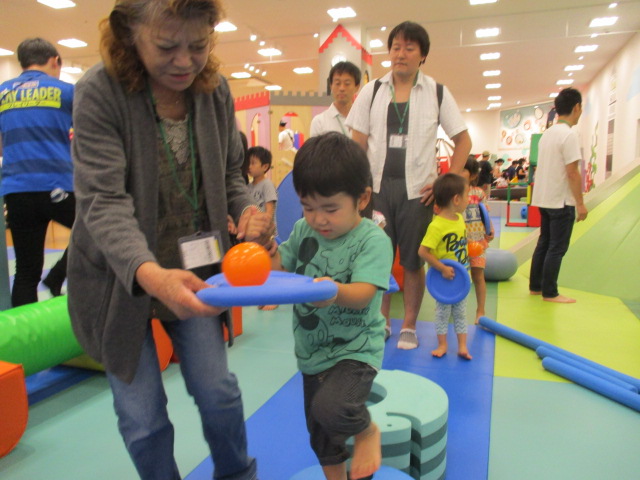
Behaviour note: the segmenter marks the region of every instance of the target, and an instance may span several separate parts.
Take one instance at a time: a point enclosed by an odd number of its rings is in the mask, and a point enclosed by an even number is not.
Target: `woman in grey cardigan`
[[[221,324],[226,315],[221,309],[202,304],[194,293],[207,286],[203,280],[215,272],[216,243],[222,253],[228,248],[227,211],[237,223],[241,237],[268,245],[273,226],[270,219],[253,208],[241,172],[243,150],[235,122],[233,102],[226,82],[217,73],[218,63],[213,54],[213,28],[222,14],[218,0],[118,0],[110,16],[101,23],[101,52],[104,63],[91,68],[77,85],[74,112],[75,137],[73,143],[77,216],[70,243],[68,281],[69,309],[75,334],[87,353],[105,366],[113,394],[119,429],[141,479],[180,479],[173,453],[173,427],[167,416],[165,395],[150,327],[150,318],[160,318],[172,340],[188,390],[198,407],[215,466],[215,479],[247,480],[256,478],[256,461],[247,455],[242,401],[236,378],[228,370]]]

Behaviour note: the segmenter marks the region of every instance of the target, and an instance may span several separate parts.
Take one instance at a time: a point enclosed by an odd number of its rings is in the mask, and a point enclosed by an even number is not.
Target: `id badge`
[[[406,149],[407,147],[407,135],[397,134],[392,134],[390,135],[389,146],[391,148],[402,149]]]
[[[183,268],[189,270],[200,267],[219,263],[222,257],[221,252],[221,239],[220,232],[199,232],[193,235],[182,237],[178,239],[180,254]]]

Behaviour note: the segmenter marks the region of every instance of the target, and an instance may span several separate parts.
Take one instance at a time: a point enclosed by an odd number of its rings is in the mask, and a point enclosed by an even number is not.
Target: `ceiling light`
[[[231,74],[231,77],[238,79],[243,79],[252,77],[251,76],[251,74],[247,72],[235,72]]]
[[[265,86],[265,89],[271,91],[277,91],[282,90],[282,87],[278,85],[269,85]]]
[[[573,72],[571,72],[569,73],[568,74],[569,77],[573,76]]]
[[[78,74],[82,73],[82,69],[80,67],[66,66],[64,67],[62,67],[61,70],[62,71],[69,74]]]
[[[254,72],[255,73],[260,73],[260,69],[258,68],[256,68]]]
[[[480,59],[484,61],[487,60],[495,60],[500,58],[501,54],[498,52],[494,52],[490,53],[484,53],[480,55]]]
[[[382,31],[386,31],[387,27],[386,26],[382,26],[380,30]]]
[[[549,96],[550,98],[554,98],[558,96],[560,94],[557,92],[552,92],[554,93],[550,93]]]
[[[573,84],[574,80],[572,79],[561,79],[556,82],[557,85],[569,85]]]
[[[618,4],[614,2],[615,3],[611,3],[608,7],[608,8],[612,9],[617,7],[618,5]]]
[[[244,68],[247,69],[249,68],[250,64],[246,63],[245,65],[244,63]]]
[[[576,47],[574,51],[576,53],[582,53],[591,52],[595,51],[598,47],[598,45],[582,45],[577,47]]]
[[[488,109],[494,108],[498,108],[502,106],[502,103],[498,103],[500,102],[496,103],[490,103],[488,107]]]
[[[313,73],[313,69],[309,67],[298,67],[293,69],[294,73],[299,74],[309,74]]]
[[[69,48],[75,48],[86,47],[87,43],[77,39],[72,38],[70,39],[64,39],[57,42],[59,44],[63,46],[65,46]]]
[[[247,68],[251,71],[254,71],[255,69],[255,67],[253,66],[249,66],[249,68]]]
[[[391,67],[391,62],[390,60],[386,60],[381,62],[381,66],[385,67],[383,68],[387,68]]]
[[[260,46],[264,46],[266,43],[265,41],[260,41],[259,44]]]
[[[501,88],[501,84],[499,83],[495,83],[491,84],[488,84],[484,87],[487,89],[496,89]]]
[[[489,70],[483,72],[483,76],[488,77],[498,76],[502,73],[501,72],[500,70]]]
[[[480,29],[476,30],[475,34],[477,38],[481,38],[494,37],[499,35],[500,33],[500,28],[494,27],[492,28],[488,28]]]
[[[275,48],[266,48],[258,50],[258,53],[263,56],[268,57],[281,55],[282,53],[279,49]]]
[[[9,56],[14,54],[14,52],[6,49],[0,48],[0,56]]]
[[[327,10],[327,12],[332,18],[334,22],[340,19],[347,18],[351,18],[356,16],[356,12],[350,7],[344,7],[340,8],[336,8]]]
[[[611,26],[615,24],[617,22],[618,18],[617,16],[613,16],[611,17],[603,17],[595,18],[590,22],[589,27],[593,28]]]
[[[257,40],[257,35],[253,34],[251,34],[250,37],[250,41],[254,42],[255,41]]]
[[[232,23],[227,21],[223,21],[216,25],[214,29],[217,32],[227,32],[236,31],[237,27],[233,24]]]
[[[584,67],[584,65],[567,65],[566,67],[565,65],[564,71],[579,71],[583,69]]]
[[[498,1],[496,0],[469,0],[469,3],[471,6],[476,5],[486,4],[495,3]]]
[[[521,103],[521,101],[519,100],[515,103],[518,105],[522,104]]]
[[[264,76],[266,76],[267,72],[265,71],[263,71],[261,75]]]
[[[73,1],[67,0],[36,0],[40,3],[46,6],[56,9],[61,9],[74,7],[77,5]]]
[[[384,45],[384,43],[379,39],[374,39],[369,42],[369,44],[370,48],[374,48],[383,47]]]
[[[503,98],[500,96],[489,96],[487,100],[490,101],[499,101]]]
[[[590,38],[597,38],[599,35],[596,33],[592,34],[591,33]]]
[[[467,113],[471,112],[471,108],[467,108],[466,111]]]
[[[313,38],[318,38],[319,36],[319,34],[318,33],[314,33],[313,36]]]

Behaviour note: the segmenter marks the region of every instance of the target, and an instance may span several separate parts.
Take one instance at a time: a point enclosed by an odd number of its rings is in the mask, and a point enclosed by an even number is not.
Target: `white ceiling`
[[[246,62],[268,72],[266,77],[231,81],[233,95],[239,96],[263,91],[265,83],[282,85],[284,91],[319,91],[324,81],[318,78],[318,50],[321,39],[313,38],[313,33],[330,31],[335,25],[326,12],[330,8],[352,6],[358,17],[341,22],[345,27],[366,32],[370,38],[380,38],[385,45],[389,29],[405,20],[417,21],[426,27],[431,39],[431,50],[423,69],[452,91],[461,109],[486,110],[489,95],[502,95],[502,108],[513,107],[518,101],[525,105],[548,101],[550,93],[558,90],[557,79],[573,78],[577,88],[586,86],[606,64],[640,29],[640,0],[621,1],[615,9],[608,8],[610,2],[591,0],[499,0],[494,4],[470,6],[468,0],[297,0],[226,0],[227,18],[239,28],[236,32],[219,34],[217,52],[222,61],[224,75],[243,70]],[[97,54],[97,22],[108,14],[114,4],[114,0],[75,0],[77,8],[54,10],[31,0],[0,0],[0,48],[14,50],[25,37],[41,36],[55,42],[64,38],[76,37],[88,43],[87,48],[75,49],[58,46],[65,63],[88,67],[100,60]],[[257,54],[258,44],[248,39],[252,32],[269,45],[279,48],[284,54],[271,60]],[[372,78],[382,76],[386,70],[379,63],[387,58],[386,46],[369,50],[373,55]],[[620,17],[614,26],[594,29],[588,26],[593,18],[613,15]],[[502,34],[491,40],[475,39],[475,29],[499,26]],[[580,61],[573,48],[585,44],[596,44],[600,47]],[[480,62],[479,53],[498,51],[503,55],[498,61]],[[572,64],[584,64],[584,69],[569,77],[563,67]],[[296,75],[291,71],[298,66],[309,66],[315,70],[311,75]],[[483,77],[482,71],[500,69],[502,75],[489,79]],[[495,82],[503,84],[499,90],[486,90],[485,84]],[[379,31],[382,26],[388,27],[387,32]],[[601,34],[596,38],[590,38],[593,33]]]

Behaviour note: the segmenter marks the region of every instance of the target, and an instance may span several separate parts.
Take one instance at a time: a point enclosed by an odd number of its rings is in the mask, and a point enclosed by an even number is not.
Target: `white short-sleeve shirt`
[[[351,137],[350,130],[346,125],[346,118],[337,109],[333,103],[332,103],[328,109],[313,117],[310,130],[310,137],[321,135],[321,134],[334,131]]]
[[[575,206],[575,200],[570,188],[566,170],[566,166],[582,158],[579,145],[579,138],[577,132],[565,123],[558,123],[544,132],[539,142],[538,149],[538,161],[535,173],[532,201],[532,205],[544,208],[562,208],[566,205]]]
[[[407,190],[409,199],[421,197],[420,191],[425,185],[432,184],[437,177],[436,147],[439,110],[440,122],[447,136],[452,137],[468,129],[455,101],[448,89],[444,86],[442,103],[438,111],[436,84],[434,79],[419,72],[417,80],[411,92],[409,103],[409,119],[408,138],[405,165]],[[375,81],[372,81],[365,85],[356,99],[347,118],[347,126],[368,136],[368,157],[371,165],[374,192],[379,193],[387,150],[387,110],[392,98],[390,86],[392,75],[390,71],[380,79],[381,84],[372,103],[371,103]]]

